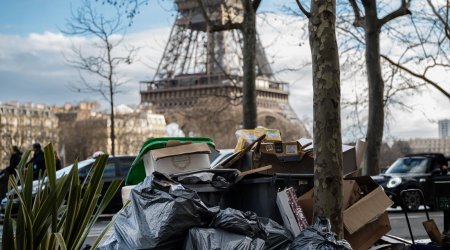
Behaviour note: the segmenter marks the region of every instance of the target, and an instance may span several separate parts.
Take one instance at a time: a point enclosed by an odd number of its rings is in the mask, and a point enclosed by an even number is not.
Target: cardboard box
[[[343,181],[347,184],[343,184],[344,193],[344,197],[347,197],[347,204],[351,203],[357,199],[351,196],[356,195],[360,192],[355,190],[355,182],[358,186],[360,191],[361,198],[344,210],[343,215],[343,221],[345,230],[347,235],[351,235],[360,242],[369,242],[373,241],[372,244],[383,235],[389,231],[391,227],[385,227],[389,220],[380,216],[384,214],[386,209],[394,204],[387,196],[382,188],[372,180],[372,178],[368,176],[364,176],[360,177],[354,177]],[[311,190],[300,197],[299,196],[298,202],[307,218],[308,222],[312,222],[313,210],[313,190]],[[377,236],[382,232],[384,233],[380,236]],[[361,248],[356,248],[352,245],[356,250]],[[358,236],[354,236],[356,232]],[[349,180],[354,182],[349,182]]]
[[[351,179],[355,180],[361,189],[365,194],[361,199],[348,208],[344,210],[344,226],[347,231],[352,234],[361,228],[370,221],[385,212],[385,210],[395,203],[387,196],[382,187],[375,183],[370,176],[363,176],[359,177],[351,178]]]
[[[313,222],[313,193],[314,193],[313,189],[311,189],[300,197],[299,197],[297,201],[301,208],[306,218],[308,223],[311,225]]]
[[[150,151],[143,156],[146,174],[147,176],[151,175],[155,171],[157,171],[166,174],[171,174],[202,169],[210,169],[209,155],[211,151],[206,143],[193,143],[191,144],[176,145],[172,146],[169,143],[167,147]]]
[[[276,202],[280,212],[283,222],[284,226],[292,233],[294,237],[298,236],[309,224],[307,221],[305,216],[301,208],[297,203],[295,195],[293,188],[288,188],[277,193],[277,198]]]
[[[281,173],[306,174],[314,174],[314,159],[311,154],[304,152],[311,152],[313,145],[311,139],[302,138],[295,142],[263,142],[256,145],[253,151],[253,168],[256,168],[268,165],[272,165],[272,169],[266,172],[266,174]],[[358,155],[355,146],[342,145],[343,159],[343,173],[348,174],[356,171],[359,169],[365,150],[365,142],[361,141],[360,140]],[[297,154],[293,154],[295,147],[297,147]],[[310,145],[302,149],[302,145],[309,145]]]
[[[344,180],[343,183],[343,191],[344,189],[343,198],[343,209],[347,209],[348,208],[359,200],[360,200],[363,194],[363,193],[359,186],[355,180]]]
[[[383,236],[391,230],[390,222],[389,219],[388,214],[389,213],[385,212],[379,216],[374,220],[365,225],[360,229],[351,235],[347,230],[344,230],[344,237],[351,245],[354,250],[364,250],[368,249],[377,241]]]

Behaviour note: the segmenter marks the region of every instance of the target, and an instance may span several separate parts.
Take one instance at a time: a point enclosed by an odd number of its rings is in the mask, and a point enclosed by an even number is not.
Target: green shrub
[[[9,180],[9,190],[13,190],[7,197],[9,201],[5,211],[2,240],[2,249],[80,249],[84,242],[92,226],[104,210],[120,187],[122,181],[113,181],[102,198],[101,191],[103,186],[102,175],[109,155],[103,155],[97,158],[90,171],[89,177],[81,182],[78,176],[78,170],[76,162],[68,174],[56,180],[56,172],[54,152],[52,144],[48,144],[44,149],[46,168],[39,181],[37,190],[33,196],[33,171],[32,166],[26,166],[26,162],[29,156],[30,152],[25,153],[17,169],[17,177],[11,176]],[[19,197],[20,203],[16,219],[11,215],[13,197]],[[109,227],[107,227],[92,248],[95,249],[101,238]]]

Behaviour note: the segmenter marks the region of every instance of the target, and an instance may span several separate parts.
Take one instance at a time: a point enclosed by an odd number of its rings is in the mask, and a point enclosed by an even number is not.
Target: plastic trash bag
[[[185,243],[184,250],[233,250],[237,249],[242,250],[261,250],[265,249],[265,244],[264,240],[257,238],[253,239],[249,237],[228,232],[224,230],[211,228],[193,228],[189,230],[189,233]]]
[[[142,183],[133,188],[130,195],[131,203],[118,214],[114,226],[114,233],[99,247],[102,249],[181,249],[190,228],[197,227],[207,227],[214,216],[218,212],[218,208],[207,208],[194,191],[186,189],[166,176],[156,172],[151,176],[147,177]]]
[[[268,218],[258,217],[259,222],[261,223],[266,231],[267,235],[266,242],[266,250],[281,250],[288,249],[293,240],[293,237],[290,231],[276,222]]]
[[[257,219],[257,215],[253,212],[249,211],[244,213],[244,212],[230,208],[225,209],[220,211],[214,218],[209,227],[215,228],[219,228],[230,232],[247,236],[253,238],[257,238],[266,239],[267,235],[266,231]]]
[[[289,249],[292,250],[336,250],[334,249],[343,250],[350,250],[352,249],[350,245],[347,241],[343,240],[336,240],[334,235],[331,231],[331,226],[329,221],[327,218],[323,218],[317,217],[313,225],[308,227],[297,236],[294,240]]]
[[[290,232],[274,221],[268,218],[257,217],[255,213],[250,211],[244,212],[230,208],[221,210],[214,218],[210,225],[210,227],[222,229],[237,234],[247,236],[251,238],[259,238],[265,240],[265,249],[269,250],[276,249],[287,249],[293,238]]]

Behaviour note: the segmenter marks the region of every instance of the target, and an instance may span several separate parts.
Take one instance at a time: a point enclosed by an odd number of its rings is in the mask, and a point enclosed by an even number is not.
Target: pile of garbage
[[[164,174],[154,172],[152,176],[148,177],[140,184],[133,188],[130,195],[131,203],[116,215],[113,234],[99,247],[104,250],[121,249],[177,249],[196,250],[219,249],[266,250],[287,249],[352,249],[346,241],[336,241],[330,230],[329,220],[319,220],[311,227],[306,229],[294,240],[293,236],[290,231],[269,218],[258,217],[256,213],[250,211],[244,212],[230,208],[222,209],[218,207],[207,207],[201,200],[195,191],[185,187]]]
[[[331,231],[329,221],[325,218],[313,218],[313,192],[314,168],[313,141],[306,139],[295,141],[282,141],[278,130],[259,128],[254,130],[241,130],[237,131],[238,141],[234,154],[214,166],[210,166],[210,156],[217,152],[211,139],[207,138],[155,138],[145,142],[131,168],[122,191],[123,202],[131,201],[124,209],[117,214],[113,234],[102,244],[101,249],[279,249],[368,249],[379,243],[391,229],[388,215],[386,209],[393,204],[381,187],[368,176],[360,176],[360,167],[365,151],[365,142],[359,141],[356,146],[342,145],[344,178],[343,221],[345,232],[345,240],[337,241]]]

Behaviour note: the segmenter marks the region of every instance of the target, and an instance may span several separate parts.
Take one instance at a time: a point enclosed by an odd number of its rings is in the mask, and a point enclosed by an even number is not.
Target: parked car
[[[104,194],[113,180],[124,180],[126,177],[133,161],[135,160],[135,156],[110,156],[107,162],[104,170],[102,179],[104,182],[102,194]],[[87,176],[96,159],[89,159],[78,162],[78,173],[81,180],[84,180]],[[115,213],[119,211],[122,207],[122,202],[120,188],[103,213]],[[73,166],[74,165],[70,165],[56,172],[56,178],[58,179],[65,175],[69,173]],[[7,200],[5,197],[0,204],[0,209],[2,213],[6,210]],[[18,198],[13,199],[13,211],[17,211],[20,202]],[[33,194],[37,193],[38,186],[38,182],[36,179],[33,183]]]
[[[393,208],[401,205],[400,196],[400,191],[408,189],[420,189],[423,193],[425,197],[425,204],[431,208],[434,208],[435,184],[436,181],[443,181],[450,180],[450,176],[446,170],[450,163],[450,158],[446,158],[443,154],[437,153],[423,153],[419,154],[411,154],[398,159],[383,173],[377,176],[372,177],[378,184],[382,186],[387,194],[394,202]],[[410,210],[414,211],[418,209],[421,204],[421,199],[419,193],[412,192],[407,194],[404,205]]]

